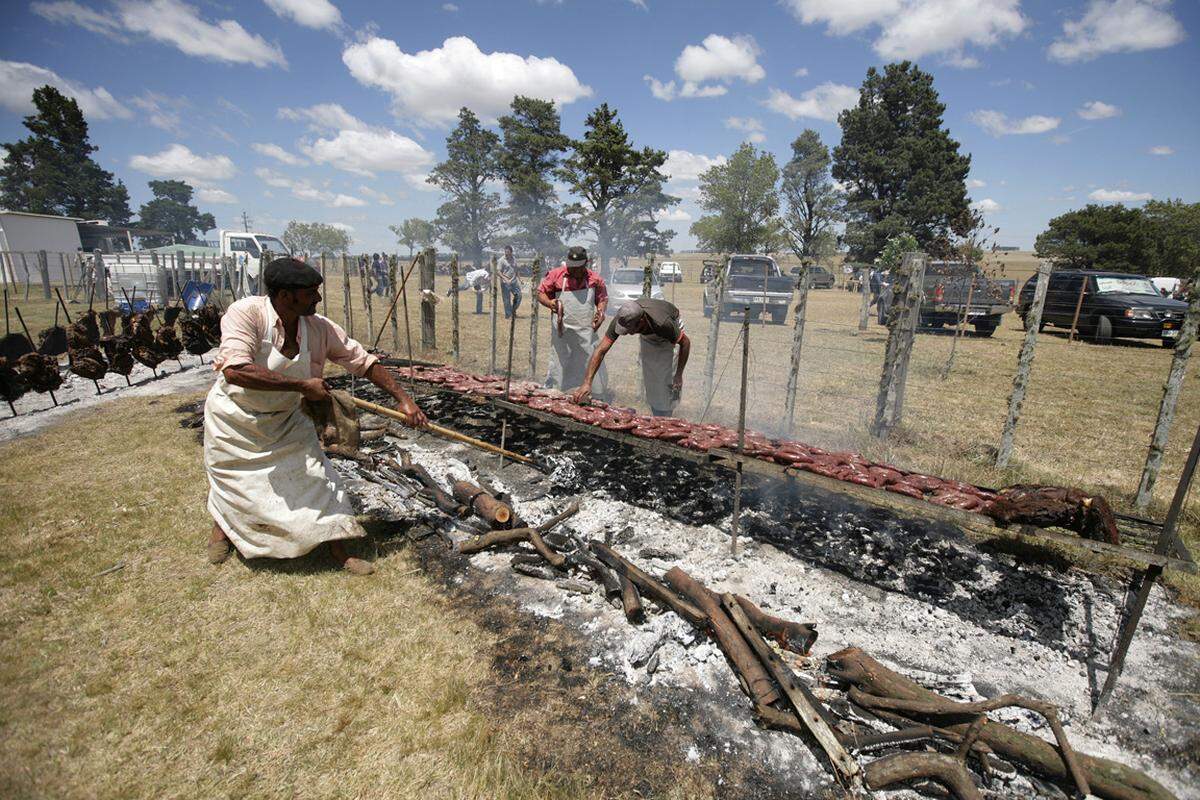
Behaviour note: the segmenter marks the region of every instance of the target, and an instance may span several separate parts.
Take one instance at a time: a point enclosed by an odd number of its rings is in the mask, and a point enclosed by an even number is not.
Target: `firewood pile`
[[[613,607],[621,610],[630,625],[641,625],[650,613],[674,613],[718,646],[746,696],[759,726],[794,734],[817,755],[836,781],[853,797],[900,785],[933,795],[966,799],[1006,796],[996,776],[1018,773],[1050,783],[1068,795],[1131,800],[1167,800],[1175,796],[1148,775],[1114,761],[1075,751],[1054,704],[1006,693],[980,702],[960,702],[937,693],[887,667],[858,648],[848,647],[821,661],[810,654],[819,634],[815,623],[793,621],[766,612],[747,597],[713,591],[676,564],[656,575],[602,540],[584,540],[566,523],[581,510],[578,501],[542,522],[526,521],[510,495],[496,491],[480,479],[442,485],[402,450],[399,459],[376,459],[370,468],[359,461],[354,468],[362,477],[425,502],[433,513],[449,518],[469,536],[458,541],[437,529],[451,550],[465,556],[493,549],[512,552],[511,569],[519,574],[551,581],[565,591],[582,582],[593,582]],[[990,717],[989,713],[1008,708],[1024,709],[1042,717],[1053,738],[1042,738]]]
[[[1088,538],[1119,545],[1120,540],[1114,512],[1103,497],[1060,487],[1021,485],[995,491],[955,480],[908,471],[890,464],[873,462],[854,452],[831,452],[802,442],[772,438],[758,432],[746,431],[744,455],[853,484],[861,485],[988,516],[1003,526],[1025,524],[1062,527]],[[636,437],[670,442],[697,452],[737,447],[738,431],[715,423],[695,423],[681,418],[644,416],[631,409],[594,401],[584,407],[573,402],[569,396],[528,381],[516,381],[508,385],[508,401],[606,430],[624,432]],[[498,397],[505,394],[504,376],[472,374],[451,366],[413,366],[394,370],[398,375],[424,381],[458,392],[481,397]]]

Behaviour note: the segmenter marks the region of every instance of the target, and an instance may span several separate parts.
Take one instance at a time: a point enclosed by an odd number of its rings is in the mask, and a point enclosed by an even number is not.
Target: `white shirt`
[[[489,270],[485,268],[479,268],[466,273],[465,278],[466,285],[476,288],[480,286],[485,285],[488,281],[490,274]]]

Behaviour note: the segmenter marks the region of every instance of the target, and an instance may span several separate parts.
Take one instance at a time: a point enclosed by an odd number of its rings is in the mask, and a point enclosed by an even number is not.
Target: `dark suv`
[[[1056,270],[1051,274],[1041,324],[1070,328],[1079,304],[1077,330],[1101,343],[1114,338],[1160,339],[1164,347],[1173,348],[1177,340],[1187,306],[1184,302],[1163,297],[1148,277],[1134,274],[1112,272],[1069,270]],[[1037,280],[1035,276],[1027,280],[1020,293],[1017,310],[1024,323],[1034,295]]]

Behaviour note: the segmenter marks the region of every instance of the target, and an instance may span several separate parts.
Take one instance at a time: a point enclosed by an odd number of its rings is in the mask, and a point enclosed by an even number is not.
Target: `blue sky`
[[[602,101],[616,107],[635,143],[671,151],[669,190],[685,200],[664,224],[680,232],[676,248],[692,247],[687,228],[701,213],[695,202],[696,174],[749,139],[786,162],[791,140],[810,126],[832,147],[840,138],[835,112],[851,101],[869,66],[909,57],[932,74],[946,108],[945,123],[972,158],[970,195],[1001,230],[998,243],[1029,248],[1050,217],[1093,201],[1200,198],[1200,110],[1198,102],[1200,3],[1165,0],[799,0],[730,2],[671,0],[479,0],[379,3],[320,0],[245,0],[241,3],[174,0],[46,0],[5,4],[0,35],[0,142],[21,137],[31,87],[50,82],[81,100],[101,163],[128,184],[135,208],[149,196],[146,180],[177,176],[199,186],[201,209],[214,213],[221,227],[238,227],[244,209],[258,229],[279,233],[290,219],[348,225],[359,249],[397,248],[387,226],[412,215],[431,219],[442,196],[421,179],[444,154],[444,139],[461,104],[492,120],[517,92],[558,101],[567,134],[579,136],[587,113]]]

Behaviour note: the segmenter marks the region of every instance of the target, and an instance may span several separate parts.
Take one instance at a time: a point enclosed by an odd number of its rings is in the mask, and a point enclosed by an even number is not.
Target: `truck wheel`
[[[771,312],[772,322],[777,325],[782,325],[786,323],[787,308],[782,308],[780,309],[772,309]]]
[[[1095,341],[1104,344],[1111,342],[1112,336],[1112,326],[1110,321],[1104,316],[1098,316],[1095,321],[1093,328]]]
[[[1166,349],[1174,349],[1178,340],[1176,339],[1162,339],[1162,346]]]
[[[975,331],[978,336],[985,337],[991,337],[994,333],[996,329],[996,324],[992,322],[982,322],[974,324]]]

